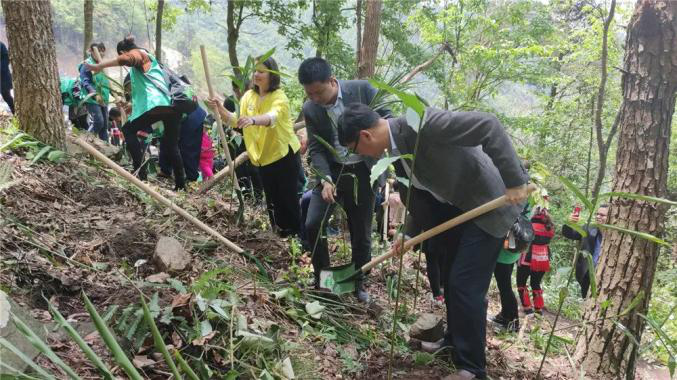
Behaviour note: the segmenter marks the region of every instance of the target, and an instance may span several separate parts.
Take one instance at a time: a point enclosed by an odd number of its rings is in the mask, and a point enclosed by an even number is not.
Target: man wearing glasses
[[[594,267],[591,269],[594,271],[600,257],[603,238],[602,232],[597,227],[589,226],[583,227],[587,234],[584,239],[579,232],[564,224],[562,231],[563,236],[572,240],[582,240],[581,249],[591,254]],[[579,255],[576,264],[576,279],[580,285],[582,298],[586,299],[590,283],[590,276],[587,258]],[[606,223],[608,214],[609,207],[606,203],[599,206],[596,215],[596,223],[601,224]],[[577,223],[580,218],[579,213],[575,212],[569,218],[570,222]]]
[[[418,131],[403,117],[384,119],[364,105],[355,103],[346,105],[339,128],[339,142],[363,155],[379,159],[387,151],[392,157],[416,153],[416,164],[403,158],[394,162],[397,171],[406,175],[413,188],[429,193],[435,202],[466,212],[503,195],[511,203],[455,227],[457,238],[445,246],[448,259],[446,272],[445,299],[447,310],[447,331],[443,340],[430,349],[452,347],[452,358],[457,371],[445,379],[459,380],[486,379],[486,296],[499,252],[505,237],[524,205],[527,195],[527,174],[502,124],[492,114],[477,112],[453,112],[426,107],[423,124]]]
[[[299,67],[298,78],[308,97],[303,107],[303,112],[308,138],[308,148],[313,172],[320,182],[312,191],[305,222],[308,244],[311,251],[314,270],[316,288],[319,284],[320,271],[330,266],[329,254],[325,235],[327,221],[335,206],[336,201],[340,202],[347,215],[352,251],[352,261],[357,269],[371,260],[371,239],[375,194],[370,178],[370,169],[377,160],[350,152],[339,144],[337,129],[346,104],[357,103],[370,105],[378,91],[365,80],[337,80],[332,74],[331,66],[323,58],[307,58]],[[357,283],[355,294],[360,302],[369,302],[369,297],[360,278]],[[390,110],[383,108],[377,111],[383,117],[389,116]]]

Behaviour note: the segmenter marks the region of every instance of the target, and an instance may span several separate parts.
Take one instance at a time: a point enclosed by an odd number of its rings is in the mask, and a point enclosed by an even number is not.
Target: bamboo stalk
[[[390,187],[390,183],[386,181],[385,187],[383,207],[384,211],[383,224],[383,237],[384,243],[388,241],[389,214],[389,199]]]
[[[153,198],[202,230],[215,238],[232,250],[238,253],[243,253],[244,250],[192,215],[153,189],[147,184],[143,182],[121,167],[86,142],[81,138],[76,138],[68,137],[73,143],[81,147],[97,159],[104,163],[120,176],[129,181],[145,192]]]
[[[234,170],[233,161],[231,157],[227,139],[220,116],[221,115],[215,114],[214,117],[217,124],[217,131],[219,135],[228,167],[230,171],[229,173],[232,179],[235,188],[239,193],[240,189],[239,184],[235,177]],[[200,45],[200,50],[207,84],[210,98],[214,98],[215,94],[211,81],[211,77],[206,52],[204,45]],[[214,113],[213,109],[211,113]]]
[[[211,178],[203,183],[197,192],[200,194],[204,194],[225,178],[230,174],[230,165],[221,170]],[[239,166],[244,162],[248,160],[248,152],[243,152],[232,162],[236,169]]]

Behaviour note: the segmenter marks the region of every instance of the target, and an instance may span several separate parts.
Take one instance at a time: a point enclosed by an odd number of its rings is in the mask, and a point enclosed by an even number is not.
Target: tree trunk
[[[361,54],[362,32],[362,0],[357,0],[356,5],[356,29],[357,27],[356,36],[356,65],[359,70],[359,65],[361,61]]]
[[[360,60],[358,64],[358,78],[367,78],[373,76],[375,71],[376,58],[378,49],[379,36],[382,0],[366,0],[366,13],[365,17],[360,56]]]
[[[638,3],[628,26],[622,82],[623,99],[618,116],[620,128],[613,191],[634,193],[663,197],[666,193],[671,125],[677,87],[677,21],[677,2],[656,2],[644,0]],[[596,271],[599,287],[598,298],[588,303],[583,320],[592,321],[617,315],[643,292],[643,300],[629,313],[616,319],[640,342],[645,323],[637,314],[647,312],[659,249],[655,243],[612,230],[605,230],[602,253]],[[587,326],[578,342],[575,357],[589,373],[597,373],[606,378],[633,378],[638,349],[621,329],[608,318]],[[639,200],[613,198],[610,210],[610,223],[623,228],[657,235],[661,235],[666,210],[664,206]],[[610,301],[607,309],[600,306],[604,301]]]
[[[227,39],[229,60],[235,75],[238,78],[242,76],[242,72],[239,68],[239,61],[237,55],[237,44],[239,37],[239,27],[241,23],[242,14],[244,6],[244,3],[234,0],[228,0],[227,7]],[[239,89],[239,91],[234,89],[236,93],[236,97],[240,98],[246,89]],[[235,12],[235,7],[239,6],[239,19]],[[250,78],[240,78],[245,81]]]
[[[93,40],[93,10],[94,6],[93,4],[93,0],[84,0],[84,38],[83,57],[86,59],[88,56],[88,51],[91,44]]]
[[[16,113],[21,129],[43,142],[58,148],[65,147],[65,128],[62,116],[55,43],[52,25],[52,9],[49,0],[20,1],[2,0],[2,7],[4,12],[10,53],[10,62],[13,68],[15,95]]]
[[[162,51],[162,21],[164,5],[164,0],[158,0],[157,9],[156,19],[155,42],[155,55],[158,62],[161,62],[162,58],[161,59]]]

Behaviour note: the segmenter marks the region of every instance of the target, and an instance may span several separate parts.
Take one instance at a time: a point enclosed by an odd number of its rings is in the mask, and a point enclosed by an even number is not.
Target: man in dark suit
[[[340,143],[358,153],[379,159],[387,150],[391,155],[416,154],[416,166],[406,160],[398,160],[414,187],[427,191],[439,201],[448,203],[465,212],[505,194],[510,204],[460,225],[460,238],[456,247],[449,247],[448,253],[453,253],[448,265],[445,300],[447,307],[447,332],[441,345],[453,346],[452,356],[457,370],[449,379],[469,379],[486,377],[486,295],[497,258],[505,236],[522,208],[527,195],[526,185],[528,177],[503,127],[495,117],[489,114],[476,112],[450,112],[427,107],[423,125],[418,132],[409,125],[405,118],[383,119],[362,104],[347,104],[339,131]],[[418,150],[414,151],[418,138]]]
[[[378,91],[365,80],[338,81],[333,75],[329,63],[321,58],[309,58],[299,66],[298,77],[309,99],[303,106],[303,113],[309,140],[308,147],[312,166],[320,182],[313,190],[305,223],[308,241],[311,249],[316,285],[319,284],[319,276],[320,270],[330,266],[327,243],[324,237],[328,217],[333,210],[335,201],[339,201],[347,214],[352,250],[352,261],[358,268],[371,260],[371,238],[374,203],[374,187],[370,182],[370,170],[376,160],[350,153],[338,143],[337,128],[346,103],[370,104]],[[357,282],[356,295],[360,301],[367,302],[369,298],[360,280]],[[385,116],[389,115],[389,109],[380,109],[378,114]],[[325,146],[323,142],[331,146],[334,151]],[[356,193],[353,189],[357,180]]]

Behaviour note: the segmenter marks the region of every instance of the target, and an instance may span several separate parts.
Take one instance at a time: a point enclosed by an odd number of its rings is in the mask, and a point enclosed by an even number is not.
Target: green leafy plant
[[[42,159],[46,159],[51,162],[56,163],[62,162],[66,157],[66,153],[51,146],[43,143],[37,140],[31,136],[23,132],[18,132],[7,142],[0,147],[0,152],[9,149],[16,152],[25,154],[26,159],[30,160],[30,165],[34,164]]]

